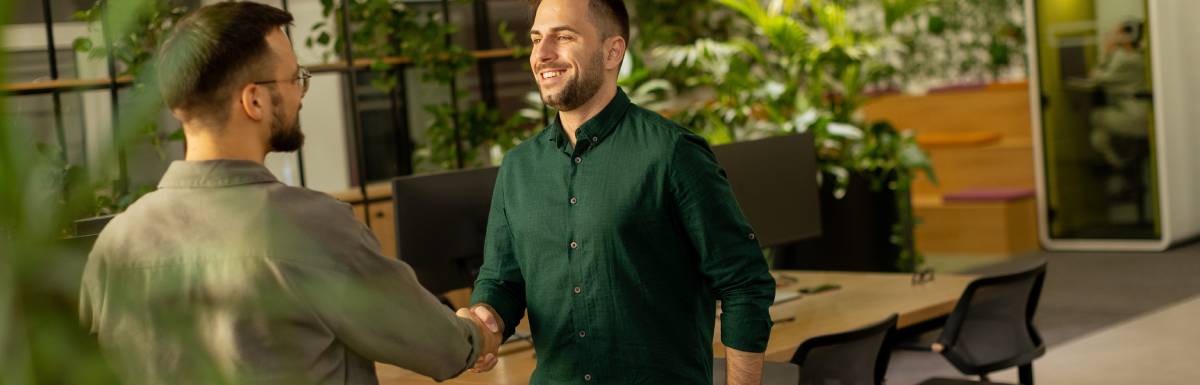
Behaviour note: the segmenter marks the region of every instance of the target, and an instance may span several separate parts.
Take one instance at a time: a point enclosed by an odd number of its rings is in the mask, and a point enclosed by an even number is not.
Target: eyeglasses
[[[913,273],[912,280],[912,285],[922,285],[934,281],[935,276],[934,269],[930,268],[926,268],[928,269],[918,270]]]
[[[312,75],[307,68],[300,66],[298,70],[298,74],[296,78],[280,80],[257,81],[252,84],[266,84],[282,82],[299,82],[299,84],[302,88],[305,95],[309,89],[310,81]]]

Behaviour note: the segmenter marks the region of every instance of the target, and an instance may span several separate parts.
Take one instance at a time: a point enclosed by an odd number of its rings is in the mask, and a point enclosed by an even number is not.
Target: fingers
[[[476,365],[470,369],[471,372],[476,373],[480,373],[489,371],[493,369],[498,362],[498,359],[495,354],[490,353],[476,361]]]
[[[499,323],[496,316],[487,308],[482,306],[476,306],[471,309],[472,313],[490,329],[494,333],[500,333]]]
[[[491,334],[485,340],[482,354],[478,357],[474,366],[468,370],[474,373],[479,373],[489,371],[498,363],[497,353],[500,341],[500,328],[496,316],[489,310],[485,307],[479,306],[472,309],[462,308],[458,309],[455,313],[458,317],[471,320],[479,328],[481,333],[486,333]]]

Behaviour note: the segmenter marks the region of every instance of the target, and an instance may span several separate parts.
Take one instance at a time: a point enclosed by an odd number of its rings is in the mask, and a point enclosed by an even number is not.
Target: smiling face
[[[571,111],[589,101],[599,90],[606,78],[605,39],[589,13],[589,1],[569,0],[546,0],[538,7],[530,34],[533,51],[530,57],[531,67],[545,103],[560,111]]]

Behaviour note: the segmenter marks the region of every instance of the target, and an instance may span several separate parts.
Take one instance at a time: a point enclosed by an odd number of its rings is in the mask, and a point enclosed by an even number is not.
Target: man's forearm
[[[764,353],[753,353],[740,351],[726,346],[725,350],[727,378],[725,382],[729,385],[759,385],[762,381],[762,373],[764,358]]]

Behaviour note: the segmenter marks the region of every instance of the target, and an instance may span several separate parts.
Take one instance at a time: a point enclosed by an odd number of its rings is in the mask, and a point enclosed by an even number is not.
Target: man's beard
[[[275,108],[273,112],[273,119],[271,123],[271,130],[269,140],[270,147],[272,152],[293,152],[298,150],[303,147],[305,137],[300,128],[298,111],[297,111],[295,120],[287,125],[286,118],[282,104],[282,96],[277,90],[271,89],[271,98]]]
[[[566,83],[558,94],[550,94],[542,93],[544,103],[559,111],[571,111],[581,106],[592,98],[602,86],[604,80],[603,65],[603,54],[596,54],[589,66],[583,71],[577,71],[577,75]]]

